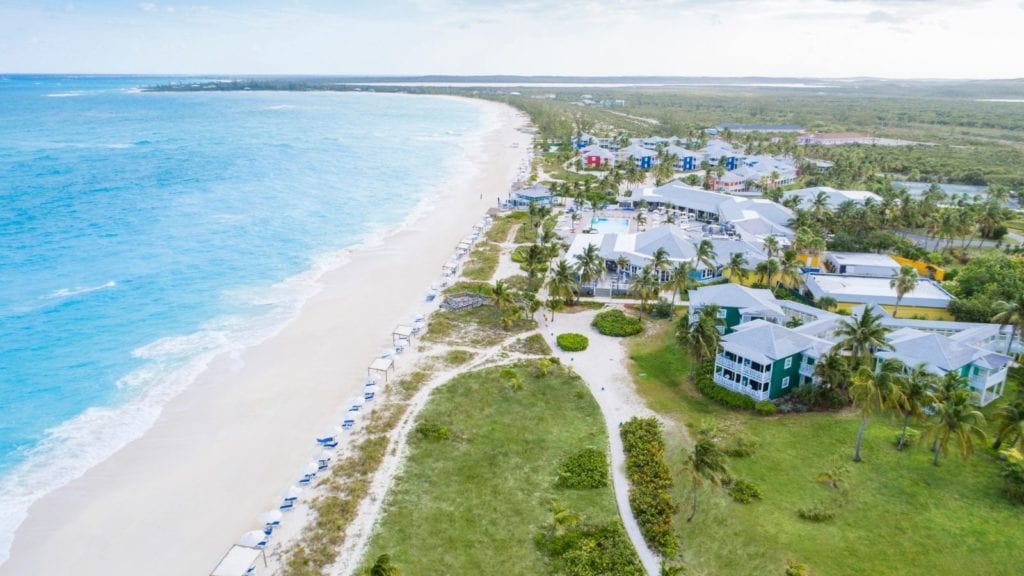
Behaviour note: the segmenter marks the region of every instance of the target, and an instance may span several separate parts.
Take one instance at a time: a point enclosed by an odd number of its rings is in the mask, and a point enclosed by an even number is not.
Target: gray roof
[[[670,258],[676,260],[693,259],[696,255],[696,248],[694,244],[694,239],[679,228],[674,226],[662,226],[636,234],[634,250],[638,253],[651,256],[658,248],[664,248],[668,253]]]
[[[923,332],[910,328],[903,328],[888,334],[887,339],[893,347],[892,353],[901,358],[905,364],[912,365],[921,362],[937,367],[946,372],[959,369],[981,355],[982,351],[976,347],[963,344],[939,334]]]
[[[638,159],[646,157],[653,157],[657,154],[653,151],[636,144],[629,145],[631,146],[620,149],[619,154],[625,158],[631,156]]]
[[[739,308],[739,309],[756,307],[773,306],[778,307],[774,296],[770,290],[749,288],[732,282],[723,284],[701,287],[687,291],[691,308],[697,308],[712,304],[724,307]]]
[[[538,183],[531,187],[515,191],[516,196],[523,198],[533,199],[548,198],[552,196],[552,192],[548,187]]]
[[[881,201],[881,197],[869,191],[845,191],[825,186],[820,186],[789,191],[785,193],[785,197],[797,197],[801,199],[801,207],[807,209],[819,192],[824,192],[828,198],[828,205],[833,209],[837,209],[843,202],[850,201],[863,205],[866,199],[870,198],[877,202]]]
[[[798,333],[783,326],[762,320],[755,320],[737,326],[735,332],[722,337],[722,344],[725,349],[750,360],[765,364],[779,360],[816,347],[816,339]]]
[[[668,203],[677,207],[691,209],[718,215],[720,205],[724,202],[734,200],[731,196],[683,184],[679,182],[671,182],[654,189],[649,193],[645,191],[644,195],[650,201]]]

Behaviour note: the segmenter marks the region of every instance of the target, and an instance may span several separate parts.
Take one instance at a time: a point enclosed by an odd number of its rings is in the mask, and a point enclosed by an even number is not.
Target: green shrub
[[[576,333],[564,333],[558,335],[556,338],[556,343],[560,349],[569,352],[579,352],[587,349],[589,345],[589,339],[584,335]]]
[[[808,566],[804,564],[790,561],[785,572],[785,576],[809,576],[810,574]]]
[[[641,333],[643,329],[642,323],[639,318],[628,316],[621,310],[617,309],[612,309],[596,315],[592,323],[599,333],[606,336],[625,337],[632,336]]]
[[[526,262],[528,246],[517,246],[511,253],[510,257],[513,262],[521,264]]]
[[[733,391],[716,384],[710,377],[704,376],[698,378],[697,385],[700,392],[706,397],[718,403],[731,408],[747,410],[752,410],[756,407],[754,400],[748,396]]]
[[[559,467],[556,485],[561,488],[576,489],[593,489],[608,486],[608,463],[606,455],[603,451],[592,448],[586,448],[575,453],[563,460]]]
[[[639,419],[635,417],[619,426],[626,458],[626,470],[631,484],[629,496],[630,504],[645,540],[651,548],[666,556],[673,555],[678,546],[673,525],[673,518],[679,508],[672,496],[673,480],[664,457],[665,447],[660,423],[654,418]]]
[[[765,416],[771,416],[776,413],[777,407],[773,402],[769,401],[760,401],[755,404],[754,408],[756,412],[760,415]]]
[[[918,430],[911,428],[907,428],[906,433],[905,447],[908,446],[912,446],[916,444],[920,438],[921,434]],[[899,446],[902,436],[903,438],[902,429],[894,434],[893,441],[894,445]]]
[[[762,496],[761,489],[756,485],[743,479],[736,479],[729,488],[728,492],[734,501],[745,504],[749,504],[754,500],[761,500]]]
[[[820,523],[830,521],[835,518],[835,510],[828,503],[821,501],[808,506],[802,507],[797,509],[797,515],[801,518],[813,522]]]
[[[674,307],[671,302],[663,298],[659,298],[657,302],[650,306],[650,316],[657,318],[671,318],[674,314]]]
[[[1024,462],[1017,460],[1009,460],[1001,464],[1000,473],[1004,481],[1003,492],[1010,501],[1019,504],[1024,504]]]
[[[432,423],[421,422],[416,426],[415,430],[418,435],[426,440],[441,441],[445,441],[450,440],[451,436],[450,430],[447,427]]]
[[[536,537],[537,546],[552,563],[552,574],[559,574],[567,576],[585,576],[603,574],[613,574],[617,576],[643,576],[645,572],[629,539],[618,521],[599,525],[590,523],[569,511],[564,515],[573,519],[567,526],[549,526]]]

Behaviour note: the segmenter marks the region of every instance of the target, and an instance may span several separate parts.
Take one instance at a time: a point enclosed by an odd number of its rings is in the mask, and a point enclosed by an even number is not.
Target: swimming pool
[[[620,234],[629,232],[630,219],[626,218],[592,218],[591,223],[591,227],[600,233],[607,234]]]

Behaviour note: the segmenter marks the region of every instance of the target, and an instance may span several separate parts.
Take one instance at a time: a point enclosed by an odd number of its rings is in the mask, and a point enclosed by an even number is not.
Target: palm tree
[[[492,291],[492,299],[495,306],[500,312],[507,307],[514,304],[514,297],[512,291],[508,286],[504,279],[496,281]]]
[[[901,406],[903,402],[899,381],[905,368],[900,361],[892,359],[885,359],[880,367],[878,373],[873,372],[868,366],[861,366],[853,376],[850,392],[855,406],[859,408],[861,415],[861,423],[858,430],[855,452],[853,462],[861,462],[861,450],[863,435],[870,417],[873,412]]]
[[[399,576],[400,572],[398,568],[391,564],[390,556],[387,554],[381,554],[376,560],[373,566],[367,571],[368,576]]]
[[[844,319],[840,324],[835,333],[840,340],[838,344],[840,350],[849,351],[856,365],[863,367],[872,367],[872,359],[875,351],[892,347],[885,339],[886,334],[891,330],[880,323],[881,316],[873,312],[870,307],[866,307],[859,317]]]
[[[567,305],[571,302],[575,295],[578,289],[578,285],[574,276],[574,272],[567,261],[563,259],[558,262],[552,271],[547,287],[549,295],[556,298],[561,298]],[[554,311],[552,311],[552,318],[554,318]]]
[[[587,245],[583,252],[575,255],[576,265],[576,271],[580,279],[580,283],[587,284],[593,283],[595,288],[597,283],[603,275],[605,267],[604,259],[600,256],[598,247],[592,243]]]
[[[645,229],[647,221],[646,217],[643,211],[639,211],[635,217],[637,228],[638,230]]]
[[[774,256],[779,250],[779,244],[777,238],[773,236],[769,235],[763,239],[763,245],[767,255],[770,258]]]
[[[579,211],[573,211],[571,214],[571,231],[575,233],[575,227],[577,222],[581,219],[581,215]]]
[[[717,266],[715,249],[711,241],[707,239],[703,239],[696,246],[696,262],[704,267],[713,271],[715,270]]]
[[[935,406],[937,422],[927,430],[925,436],[934,436],[937,446],[934,452],[933,465],[938,466],[940,453],[947,454],[950,439],[954,439],[959,445],[961,455],[966,460],[973,451],[973,439],[976,438],[983,442],[986,438],[985,432],[981,427],[985,422],[984,415],[973,406],[973,400],[976,394],[967,389],[959,389]]]
[[[634,279],[630,286],[630,292],[641,301],[640,311],[641,313],[646,310],[647,301],[654,297],[656,297],[660,287],[657,277],[653,270],[652,266],[649,264],[644,266]]]
[[[532,289],[535,280],[538,275],[543,273],[548,261],[547,250],[542,246],[538,244],[532,244],[528,246],[524,264],[526,269],[528,280],[527,284],[528,290]]]
[[[835,309],[838,305],[838,301],[834,298],[830,296],[823,296],[817,300],[817,304],[819,308],[823,310],[828,311]]]
[[[998,450],[1007,439],[1011,439],[1008,443],[1011,448],[1021,444],[1024,448],[1024,400],[1017,400],[1016,402],[1002,406],[995,412],[995,417],[998,424],[996,439],[993,445],[993,449]]]
[[[693,450],[687,456],[687,465],[691,474],[693,499],[692,510],[686,522],[691,522],[697,513],[697,494],[705,481],[718,485],[728,477],[724,455],[710,438],[702,435],[694,445]]]
[[[837,350],[832,350],[818,360],[814,368],[814,375],[817,382],[816,387],[825,387],[844,396],[846,395],[851,374],[850,369],[845,357],[839,354]]]
[[[820,223],[824,222],[824,219],[827,214],[831,212],[827,193],[823,191],[819,191],[813,199],[810,206],[811,211],[814,215],[815,219]]]
[[[915,289],[918,279],[918,275],[915,269],[910,266],[904,265],[900,267],[899,271],[894,273],[889,283],[890,287],[895,290],[897,295],[896,304],[893,314],[894,319],[897,316],[900,303],[905,295],[911,292]]]
[[[660,280],[661,272],[668,270],[671,265],[668,251],[663,247],[658,247],[652,255],[651,264],[654,270],[658,275]]]
[[[927,367],[924,363],[916,365],[911,372],[899,381],[903,396],[902,408],[904,419],[900,439],[896,449],[902,451],[905,445],[907,434],[907,429],[911,419],[920,421],[926,418],[925,410],[935,403],[935,398],[932,391],[936,377],[928,371]]]
[[[682,294],[695,287],[696,283],[692,276],[693,268],[689,261],[681,261],[676,264],[675,268],[673,268],[668,282],[668,286],[672,291],[672,299],[673,311],[677,294]]]
[[[745,255],[741,252],[734,252],[731,256],[726,268],[729,274],[730,280],[741,284],[746,275],[747,267],[750,264]]]
[[[1008,342],[1006,355],[1011,355],[1013,342],[1018,332],[1024,333],[1024,294],[1018,294],[1015,300],[1009,301],[1000,301],[996,303],[997,309],[1000,311],[992,318],[992,322],[998,323],[1004,326],[1011,325],[1011,334]]]
[[[720,322],[718,315],[721,308],[717,305],[708,305],[703,308],[697,318],[684,326],[681,320],[677,338],[680,344],[688,350],[695,361],[691,363],[691,376],[693,366],[701,363],[705,357],[712,357],[716,352],[721,339],[721,333],[718,329]]]
[[[798,288],[803,280],[801,275],[802,267],[796,251],[791,249],[784,250],[782,259],[780,261],[780,280],[783,285],[790,288]]]

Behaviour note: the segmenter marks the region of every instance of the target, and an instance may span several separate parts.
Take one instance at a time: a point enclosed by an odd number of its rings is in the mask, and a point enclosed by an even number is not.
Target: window
[[[722,319],[726,318],[727,313],[727,309],[722,308],[718,310],[717,315],[718,318]]]
[[[784,389],[788,388],[790,383],[790,377],[787,376],[782,379],[781,388]]]
[[[785,360],[784,369],[789,369],[792,367],[792,363],[793,359],[794,358],[790,357]]]

